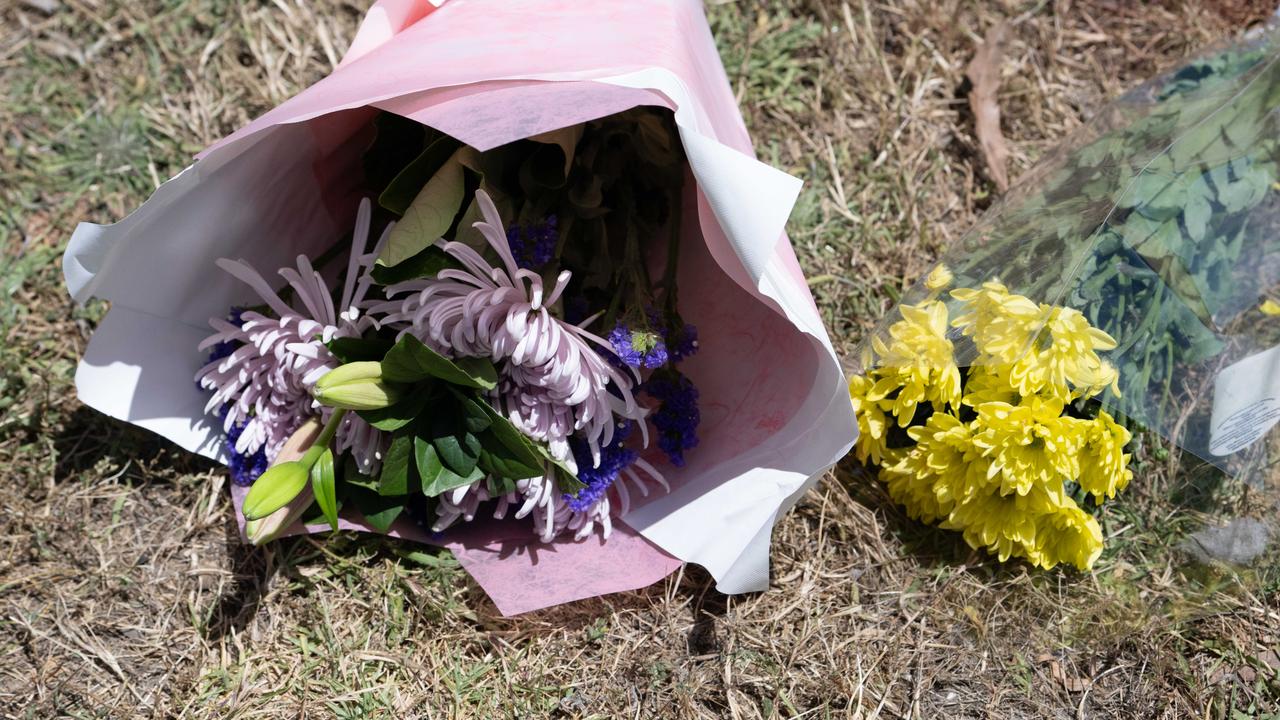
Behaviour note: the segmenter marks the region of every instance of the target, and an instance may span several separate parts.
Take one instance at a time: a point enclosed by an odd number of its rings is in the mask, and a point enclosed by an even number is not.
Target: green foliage
[[[310,476],[315,502],[334,531],[338,530],[338,503],[336,493],[336,478],[334,454],[331,449],[326,448],[310,472]]]
[[[444,357],[411,335],[407,334],[386,354],[382,361],[383,378],[393,382],[416,383],[433,377],[444,382],[465,387],[486,390],[496,388],[497,372],[492,363],[483,358],[460,358],[453,360]]]

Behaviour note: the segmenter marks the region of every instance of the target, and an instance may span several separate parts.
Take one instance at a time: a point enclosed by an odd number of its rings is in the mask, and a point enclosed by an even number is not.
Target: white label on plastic
[[[1247,447],[1261,438],[1280,421],[1280,345],[1234,363],[1220,372],[1216,379],[1210,429],[1210,453],[1217,456],[1230,455]]]

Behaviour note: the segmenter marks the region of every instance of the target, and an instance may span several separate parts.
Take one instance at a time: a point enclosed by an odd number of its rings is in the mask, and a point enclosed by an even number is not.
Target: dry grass
[[[0,515],[0,712],[6,717],[960,717],[1259,717],[1280,711],[1280,564],[1275,550],[1250,569],[1198,566],[1175,551],[1184,535],[1219,516],[1276,516],[1274,478],[1252,487],[1194,470],[1168,473],[1167,449],[1149,441],[1133,488],[1104,515],[1110,548],[1091,575],[998,565],[948,534],[911,523],[855,465],[838,467],[781,524],[774,539],[774,590],[757,596],[723,597],[697,568],[647,589],[505,620],[448,557],[376,538],[301,539],[255,552],[237,543],[219,471],[147,435],[77,406],[70,381],[74,363],[102,307],[76,308],[64,297],[55,258],[76,220],[118,220],[199,148],[326,73],[350,37],[360,11],[353,1],[23,0],[0,9],[0,230],[3,234],[0,313],[0,459],[7,493]],[[988,26],[1014,18],[1000,96],[1014,179],[1112,94],[1265,16],[1270,2],[963,2],[956,0],[743,2],[712,6],[713,28],[762,156],[808,181],[790,231],[836,341],[846,351],[992,199],[965,102],[964,65]]]

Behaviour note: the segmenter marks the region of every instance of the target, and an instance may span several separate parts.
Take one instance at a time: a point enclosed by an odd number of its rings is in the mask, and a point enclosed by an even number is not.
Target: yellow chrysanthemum
[[[1065,502],[1053,512],[1040,515],[1036,520],[1035,543],[1032,551],[1027,558],[1035,564],[1050,570],[1059,563],[1068,563],[1082,570],[1089,570],[1102,552],[1103,544],[1101,529],[1096,519],[1081,509],[1069,498],[1064,498]]]
[[[1026,297],[1010,293],[1003,284],[990,280],[979,289],[960,288],[952,291],[952,297],[961,301],[961,307],[951,324],[973,339],[978,351],[988,357],[984,361],[999,364],[1010,364],[1025,352],[1039,327],[1040,314],[1038,306]]]
[[[888,484],[891,497],[905,506],[912,517],[930,522],[946,517],[957,502],[966,499],[983,488],[987,480],[985,469],[986,464],[973,445],[970,428],[952,415],[935,412],[924,425],[911,428],[907,431],[916,444],[895,463],[885,465],[880,477]]]
[[[1021,394],[1026,395],[1047,391],[1065,399],[1072,397],[1072,387],[1105,387],[1115,382],[1115,371],[1104,363],[1095,351],[1115,349],[1117,343],[1110,335],[1092,326],[1080,312],[1073,309],[1041,305],[1043,324],[1036,333],[1030,347],[1013,361],[1009,376]]]
[[[1094,496],[1095,503],[1100,505],[1104,499],[1113,498],[1117,492],[1124,489],[1132,478],[1132,471],[1127,467],[1131,456],[1123,450],[1132,437],[1127,429],[1116,423],[1112,417],[1104,411],[1100,411],[1097,418],[1088,422],[1080,457],[1080,471],[1078,482],[1083,489]]]
[[[982,365],[969,368],[961,404],[974,408],[989,402],[999,402],[1015,405],[1021,403],[1021,396],[1008,380],[1008,365]]]
[[[945,405],[959,405],[962,379],[955,361],[952,343],[947,337],[947,307],[941,301],[928,301],[915,306],[905,305],[900,308],[904,319],[889,327],[890,343],[886,344],[880,337],[873,338],[872,344],[879,361],[875,382],[866,397],[871,401],[892,400],[892,412],[901,427],[909,426],[919,402],[929,401],[939,410]]]
[[[1109,363],[1100,359],[1096,366],[1085,363],[1078,367],[1073,381],[1075,387],[1072,395],[1073,399],[1083,397],[1094,397],[1109,388],[1116,398],[1123,397],[1119,385],[1119,372]]]
[[[1117,343],[1110,335],[1096,328],[1077,310],[1035,303],[1023,296],[1011,293],[999,282],[987,282],[979,289],[956,289],[950,294],[963,304],[952,324],[973,340],[982,357],[979,364],[1007,365],[1014,386],[1020,394],[1051,393],[1066,400],[1082,396],[1094,396],[1109,386],[1118,394],[1118,375],[1113,367],[1098,357],[1097,351],[1114,349]]]
[[[925,281],[930,299],[913,306],[901,306],[902,320],[890,326],[887,337],[873,339],[865,361],[876,369],[850,381],[850,395],[859,419],[858,458],[879,464],[890,496],[916,518],[962,532],[970,546],[989,549],[1003,561],[1016,556],[1048,569],[1065,562],[1087,570],[1101,553],[1102,541],[1099,524],[1066,495],[1064,482],[1075,481],[1099,503],[1123,489],[1132,478],[1124,448],[1131,436],[1105,412],[1091,420],[1064,415],[1068,404],[1110,389],[1119,396],[1119,372],[1097,353],[1116,348],[1115,339],[1091,326],[1084,314],[1068,308],[1039,305],[996,282],[950,291],[958,306],[950,324],[971,339],[979,354],[963,380],[948,333],[948,306],[934,298],[955,281],[946,267],[938,266]],[[895,420],[914,444],[892,448],[887,445]],[[920,404],[931,404],[933,411],[922,424],[914,424]]]
[[[859,434],[855,446],[856,455],[861,463],[881,464],[886,449],[888,422],[885,411],[886,401],[870,401],[867,396],[872,386],[872,381],[863,376],[855,375],[849,378],[848,388],[859,429]]]
[[[903,455],[896,464],[884,466],[880,472],[880,479],[885,483],[889,494],[894,502],[902,506],[910,517],[929,524],[947,516],[951,508],[939,502],[934,490],[936,478],[928,473],[921,473],[916,469],[924,463],[920,458],[920,450],[916,446]]]
[[[973,549],[985,548],[993,552],[1002,562],[1013,556],[1026,557],[1034,562],[1037,531],[1037,518],[1047,513],[1052,513],[1064,498],[1060,492],[1054,493],[1042,487],[1038,487],[1022,496],[1016,493],[1002,494],[996,489],[977,494],[956,506],[940,527],[962,531],[965,540]]]
[[[940,264],[934,268],[926,278],[924,283],[926,288],[931,291],[938,291],[950,286],[954,279],[952,272],[944,264]]]
[[[1017,406],[1002,402],[988,402],[977,407],[978,416],[974,422],[974,444],[991,463],[988,472],[989,478],[999,475],[1002,492],[1015,492],[1024,496],[1035,486],[1057,484],[1075,478],[1079,472],[1079,450],[1084,442],[1086,421],[1061,416],[1064,405],[1060,400],[1032,397]]]

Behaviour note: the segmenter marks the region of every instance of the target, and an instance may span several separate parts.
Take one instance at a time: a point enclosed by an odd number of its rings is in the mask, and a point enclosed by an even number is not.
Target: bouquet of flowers
[[[892,495],[915,516],[964,531],[968,543],[1046,566],[1065,561],[1083,568],[1094,562],[1102,542],[1097,521],[1079,511],[1084,494],[1102,501],[1129,481],[1126,425],[1146,427],[1227,470],[1242,472],[1265,459],[1257,441],[1280,419],[1279,327],[1265,321],[1266,301],[1277,296],[1280,147],[1276,110],[1280,105],[1280,36],[1269,30],[1160,76],[1120,98],[1059,150],[1051,154],[944,257],[936,270],[902,300],[902,320],[884,324],[869,341],[851,388],[864,431],[859,456],[880,465]],[[943,286],[959,288],[939,299]]]
[[[336,72],[211,147],[123,222],[77,227],[62,265],[73,297],[111,301],[76,373],[82,401],[230,466],[233,499],[250,541],[336,528],[373,531],[446,546],[507,614],[651,584],[689,561],[708,567],[723,592],[759,591],[768,585],[768,543],[774,522],[852,443],[856,429],[839,365],[783,229],[800,182],[756,160],[697,0],[596,4],[517,0],[376,2]]]
[[[1131,433],[1097,405],[1086,401],[1118,383],[1118,372],[1097,353],[1116,348],[1116,340],[1090,325],[1078,310],[1035,303],[992,280],[979,287],[951,290],[952,307],[937,297],[899,308],[903,318],[890,326],[887,341],[875,337],[867,351],[869,372],[850,378],[849,389],[861,431],[855,450],[860,461],[878,466],[891,497],[915,518],[961,532],[970,547],[988,549],[1003,561],[1014,555],[1048,569],[1063,561],[1087,570],[1103,551],[1100,524],[1079,506],[1087,494],[1097,506],[1127,485],[1132,476],[1124,450]],[[950,271],[940,265],[925,282],[937,294],[951,283]],[[974,358],[966,368],[956,365],[957,356]]]
[[[697,328],[684,322],[678,308],[679,209],[684,160],[669,113],[640,109],[483,152],[395,115],[383,115],[365,163],[383,221],[378,231],[369,199],[358,207],[353,242],[320,259],[346,257],[333,288],[305,254],[279,273],[289,284],[280,294],[249,264],[222,260],[219,264],[259,294],[262,305],[212,320],[215,332],[200,344],[213,352],[198,377],[223,425],[233,481],[251,488],[243,504],[252,542],[268,540],[314,506],[334,530],[342,504],[350,500],[371,525],[384,532],[405,511],[434,533],[475,517],[487,503],[493,516],[532,517],[536,534],[544,543],[569,530],[580,540],[598,527],[605,539],[611,534],[613,507],[625,515],[632,497],[668,487],[661,473],[640,455],[653,441],[675,468],[698,443],[698,390],[678,365],[698,350]],[[302,457],[281,461],[281,450],[292,442]],[[504,227],[503,216],[527,221]]]

